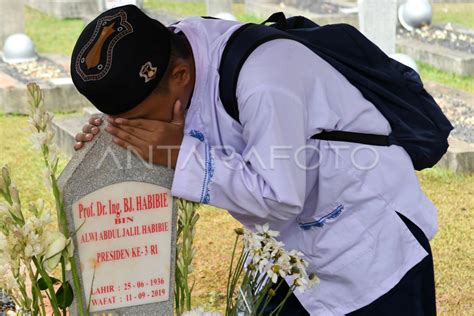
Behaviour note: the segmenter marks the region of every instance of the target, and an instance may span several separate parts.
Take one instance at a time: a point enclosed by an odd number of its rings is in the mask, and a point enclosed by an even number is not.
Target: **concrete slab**
[[[66,56],[61,54],[47,53],[41,55],[43,56],[43,57],[48,59],[53,62],[59,65],[69,72],[71,59],[70,61],[70,56]]]
[[[6,89],[14,88],[15,86],[20,84],[20,82],[7,74],[0,72],[0,86],[5,88]]]
[[[53,119],[52,125],[56,133],[55,141],[59,149],[69,157],[71,157],[74,153],[75,135],[82,130],[83,125],[87,123],[87,117],[80,115],[75,115],[73,116],[68,116],[56,118]]]
[[[443,157],[437,166],[451,170],[457,173],[474,173],[474,144],[468,143],[455,138],[450,137],[449,142],[450,146],[447,153]]]
[[[50,77],[39,78],[26,76],[15,68],[11,68],[9,65],[2,63],[0,70],[0,112],[26,114],[28,113],[28,106],[27,83],[35,81],[42,89],[44,93],[45,105],[48,110],[54,112],[74,112],[92,104],[77,91],[72,82],[69,71],[70,58],[66,56],[54,54],[45,54],[41,56],[42,62],[57,66],[58,72]]]
[[[48,110],[54,112],[73,112],[90,105],[89,101],[81,95],[80,95],[72,84],[64,84],[64,82],[56,80],[46,82],[38,82],[44,93],[45,105]],[[26,84],[19,84],[6,86],[0,86],[0,111],[6,113],[11,113],[28,114],[28,98]]]
[[[406,54],[417,60],[421,61],[439,69],[465,76],[470,75],[474,75],[474,55],[464,52],[455,50],[440,46],[424,43],[423,42],[411,39],[402,39],[398,38],[396,44],[397,48],[400,53]]]
[[[474,173],[474,95],[469,93],[446,86],[435,82],[425,81],[424,84],[425,88],[433,97],[451,122],[454,128],[450,135],[449,141],[450,147],[445,155],[437,165],[442,168],[448,169],[458,173]]]
[[[75,137],[76,134],[82,131],[83,126],[87,123],[90,117],[94,115],[103,114],[94,107],[84,107],[81,113],[65,116],[59,117],[55,117],[53,120],[52,125],[56,133],[55,141],[59,149],[69,157],[73,155],[75,151],[73,147],[76,142]]]
[[[91,117],[89,116],[100,114],[104,114],[98,110],[94,107],[86,107],[84,108],[83,109],[83,113],[86,118]]]
[[[145,9],[144,12],[149,16],[159,21],[163,24],[166,25],[170,25],[181,20],[185,18],[184,16],[175,15],[167,12],[166,13],[162,11],[154,9]]]

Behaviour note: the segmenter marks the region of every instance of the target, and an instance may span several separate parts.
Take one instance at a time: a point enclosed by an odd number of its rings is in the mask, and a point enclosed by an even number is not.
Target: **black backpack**
[[[420,170],[434,166],[447,151],[449,134],[453,127],[431,95],[427,93],[417,72],[389,57],[378,47],[351,25],[342,23],[321,26],[302,16],[287,18],[280,12],[274,14],[262,24],[245,24],[233,33],[226,44],[219,69],[220,78],[219,87],[221,100],[228,114],[239,122],[239,113],[236,95],[236,90],[239,73],[244,63],[251,53],[261,44],[276,39],[291,39],[302,43],[334,67],[352,84],[358,89],[366,99],[373,103],[390,123],[392,130],[391,135],[377,135],[344,131],[324,131],[311,138],[335,141],[343,141],[382,146],[398,145],[403,147],[409,155],[416,170]],[[269,26],[265,26],[269,22],[275,22]]]

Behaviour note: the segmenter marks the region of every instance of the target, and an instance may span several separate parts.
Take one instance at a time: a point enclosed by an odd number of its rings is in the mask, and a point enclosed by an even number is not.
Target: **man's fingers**
[[[94,125],[86,124],[88,125],[84,125],[82,129],[82,132],[85,133],[91,133],[91,129],[93,126]]]
[[[135,145],[141,145],[146,144],[145,141],[120,128],[110,125],[106,126],[106,131],[117,138],[118,138],[128,143]]]
[[[128,126],[137,128],[151,131],[152,129],[151,130],[150,120],[144,119],[138,119],[140,118],[134,119],[116,118],[108,117],[107,119],[109,123],[115,126]]]
[[[92,140],[93,138],[93,134],[85,133],[78,133],[77,135],[76,133],[75,140],[78,142],[87,142]]]
[[[106,131],[110,132],[111,131],[115,128],[116,129],[120,129],[144,141],[145,141],[149,140],[152,135],[152,133],[146,130],[144,130],[126,125],[110,125],[106,127]]]
[[[102,124],[103,120],[100,118],[92,116],[89,120],[89,123],[90,125],[99,126]]]
[[[86,134],[91,134],[95,135],[99,132],[99,128],[93,125],[88,124],[83,126],[82,132]]]
[[[181,101],[178,99],[175,103],[173,111],[173,117],[171,123],[177,125],[184,125],[185,117],[184,108],[182,105]]]
[[[76,151],[82,148],[83,146],[83,142],[76,142],[74,146],[74,148]]]

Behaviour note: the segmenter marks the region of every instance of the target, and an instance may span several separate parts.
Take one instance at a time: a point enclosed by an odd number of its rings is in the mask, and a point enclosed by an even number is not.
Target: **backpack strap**
[[[257,24],[245,24],[235,31],[230,37],[223,52],[219,68],[219,77],[220,75],[219,90],[220,98],[227,113],[235,120],[240,123],[238,106],[236,93],[239,74],[246,60],[255,49],[266,42],[276,39],[285,39],[298,40],[280,29],[285,29],[286,24],[283,21],[281,15],[273,14],[265,23],[274,21],[278,28]],[[311,137],[313,139],[352,142],[370,145],[385,146],[390,146],[388,136],[342,131],[324,131]]]
[[[340,141],[356,143],[369,145],[384,146],[390,146],[389,137],[385,135],[381,135],[361,133],[344,131],[323,131],[320,133],[316,134],[311,137],[311,139],[325,140],[330,141]]]

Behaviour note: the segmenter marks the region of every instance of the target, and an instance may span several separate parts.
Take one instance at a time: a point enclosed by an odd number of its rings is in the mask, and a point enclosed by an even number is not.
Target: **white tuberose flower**
[[[271,230],[268,224],[256,225],[256,233],[244,228],[244,242],[245,250],[248,254],[250,259],[248,269],[254,272],[250,273],[255,276],[262,274],[267,276],[269,281],[273,283],[277,283],[279,278],[284,278],[291,282],[292,286],[302,292],[317,283],[318,279],[313,272],[309,277],[306,270],[308,263],[304,258],[304,254],[296,250],[287,251],[283,242],[276,240],[275,237],[279,236],[279,232]]]
[[[49,131],[34,133],[32,134],[31,139],[33,146],[33,148],[37,150],[41,150],[43,146],[50,146],[54,137],[54,132],[53,134],[52,130],[47,130]]]
[[[279,236],[279,232],[278,231],[274,231],[269,229],[269,224],[267,223],[263,225],[257,225],[255,226],[258,233],[268,238],[268,237],[272,237],[274,238]]]
[[[55,232],[50,235],[48,246],[43,263],[44,268],[49,272],[55,268],[59,262],[61,258],[62,252],[67,245],[67,241],[63,234],[59,232]]]

